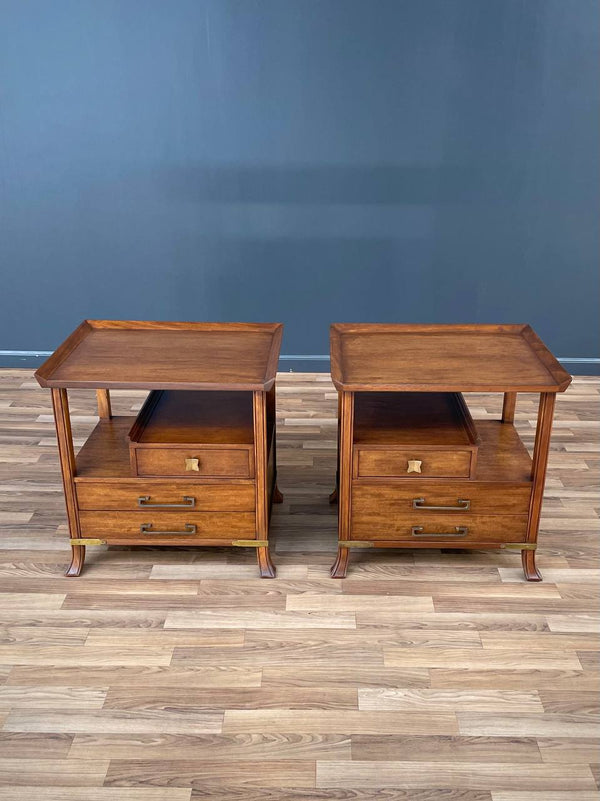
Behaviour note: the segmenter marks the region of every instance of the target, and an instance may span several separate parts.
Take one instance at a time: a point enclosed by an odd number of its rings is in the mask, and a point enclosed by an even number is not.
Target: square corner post
[[[336,460],[336,468],[335,485],[333,490],[329,496],[329,503],[332,504],[338,502],[340,475],[340,438],[341,416],[341,398],[342,394],[339,389],[337,392],[337,437]]]
[[[267,423],[266,427],[267,435],[267,447],[272,446],[272,463],[273,467],[272,478],[272,486],[267,489],[271,491],[271,504],[275,503],[279,504],[283,502],[283,496],[278,487],[277,478],[277,454],[276,431],[276,384],[274,383],[270,390],[266,392],[266,407]],[[268,442],[272,436],[272,443]]]
[[[257,558],[261,578],[274,578],[276,572],[270,557],[268,541],[269,529],[269,497],[268,476],[268,432],[270,427],[268,423],[268,407],[271,406],[274,414],[275,395],[273,391],[272,400],[268,398],[269,393],[264,391],[253,391],[254,460],[255,464],[255,496],[256,540],[266,544],[256,546]],[[273,437],[275,434],[274,426],[275,422],[273,418]]]
[[[502,417],[501,419],[503,423],[512,423],[514,422],[517,394],[516,392],[505,392],[503,399]]]
[[[339,391],[339,433],[338,456],[339,483],[338,488],[338,548],[336,560],[330,572],[332,578],[345,578],[349,559],[349,544],[351,529],[351,499],[354,415],[354,392]]]
[[[68,401],[67,390],[63,388],[52,388],[51,391],[59,455],[64,491],[71,544],[72,558],[70,565],[66,572],[66,576],[79,576],[83,567],[85,559],[85,546],[77,545],[74,541],[81,538],[77,501],[74,484],[75,470],[75,458]]]
[[[532,464],[532,491],[530,503],[527,537],[527,543],[533,545],[533,548],[522,550],[522,562],[525,578],[529,581],[540,581],[542,578],[536,566],[535,559],[535,547],[537,539],[543,499],[553,420],[556,395],[556,393],[540,393],[535,440]]]
[[[97,389],[96,391],[98,414],[99,418],[104,419],[112,419],[112,411],[111,407],[110,394],[108,389]]]

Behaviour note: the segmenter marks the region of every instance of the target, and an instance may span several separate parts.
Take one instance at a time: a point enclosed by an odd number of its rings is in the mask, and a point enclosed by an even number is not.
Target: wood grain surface
[[[0,378],[0,799],[15,801],[376,801],[596,801],[600,745],[598,580],[600,573],[598,530],[598,379],[578,378],[557,401],[537,555],[544,583],[526,584],[517,551],[370,550],[354,553],[350,578],[339,581],[328,577],[337,541],[336,508],[327,502],[336,477],[337,394],[326,374],[283,374],[278,377],[278,476],[285,503],[274,506],[270,531],[278,578],[265,583],[257,577],[254,553],[243,550],[113,546],[88,548],[86,572],[76,580],[62,576],[70,555],[50,393],[39,388],[29,370],[2,370]],[[95,390],[82,388],[69,393],[75,451],[98,422]],[[539,396],[518,394],[514,423],[531,455]],[[465,397],[474,418],[492,423],[502,415],[503,395],[470,394]],[[146,394],[124,388],[111,393],[112,413],[134,417]],[[78,483],[90,514],[109,485],[98,486],[90,463],[89,478]],[[507,485],[505,503],[519,506],[525,499],[520,488]],[[165,481],[160,498],[170,500],[173,488]],[[203,514],[211,512],[211,494],[201,501]],[[254,507],[249,496],[239,514]]]
[[[572,379],[528,324],[377,324],[333,323],[330,328],[330,343],[332,378],[335,385],[340,391],[487,392],[563,392],[569,385]],[[512,416],[510,400],[505,411],[508,417]]]
[[[274,383],[283,329],[283,324],[91,320],[84,320],[35,373],[40,385],[47,387],[144,388],[163,389],[222,389],[269,390]]]

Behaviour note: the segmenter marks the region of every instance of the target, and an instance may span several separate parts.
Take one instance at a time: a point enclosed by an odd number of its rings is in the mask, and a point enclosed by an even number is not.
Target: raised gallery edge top
[[[230,323],[85,320],[36,371],[35,376],[41,386],[67,388],[214,389],[250,390],[261,391],[270,389],[275,381],[283,328],[281,323]]]
[[[341,391],[400,391],[563,392],[572,379],[528,324],[504,325],[348,324],[335,323],[330,330],[331,368],[333,384]]]

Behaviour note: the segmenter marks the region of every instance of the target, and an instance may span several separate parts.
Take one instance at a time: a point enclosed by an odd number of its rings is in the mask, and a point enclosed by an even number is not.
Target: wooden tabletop
[[[351,391],[526,392],[563,392],[571,382],[571,377],[562,367],[529,325],[424,325],[402,324],[332,324],[330,334],[332,379],[338,390]]]
[[[281,324],[124,321],[86,320],[71,334],[36,372],[35,376],[41,386],[68,388],[110,388],[236,390],[269,390],[275,380],[283,328]]]

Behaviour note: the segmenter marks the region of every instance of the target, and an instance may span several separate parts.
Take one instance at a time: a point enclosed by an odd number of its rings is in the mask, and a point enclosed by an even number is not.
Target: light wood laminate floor
[[[598,439],[600,379],[578,378],[558,401],[538,551],[544,583],[525,584],[518,552],[354,551],[347,580],[331,580],[327,573],[335,555],[336,511],[327,501],[334,480],[337,399],[327,375],[281,374],[278,386],[279,485],[286,501],[274,509],[271,532],[277,580],[259,580],[253,551],[232,550],[89,547],[84,575],[78,579],[62,578],[68,560],[67,531],[49,393],[39,388],[28,370],[1,370],[0,385],[0,799],[8,801],[186,801],[191,798],[224,801],[381,801],[590,801],[596,799],[600,757],[598,693],[599,637]],[[96,422],[94,391],[70,392],[75,444],[80,445]],[[528,447],[532,448],[537,397],[520,395],[515,422]],[[499,417],[502,396],[469,395],[474,418]],[[145,393],[117,391],[112,395],[115,414],[139,410]]]

